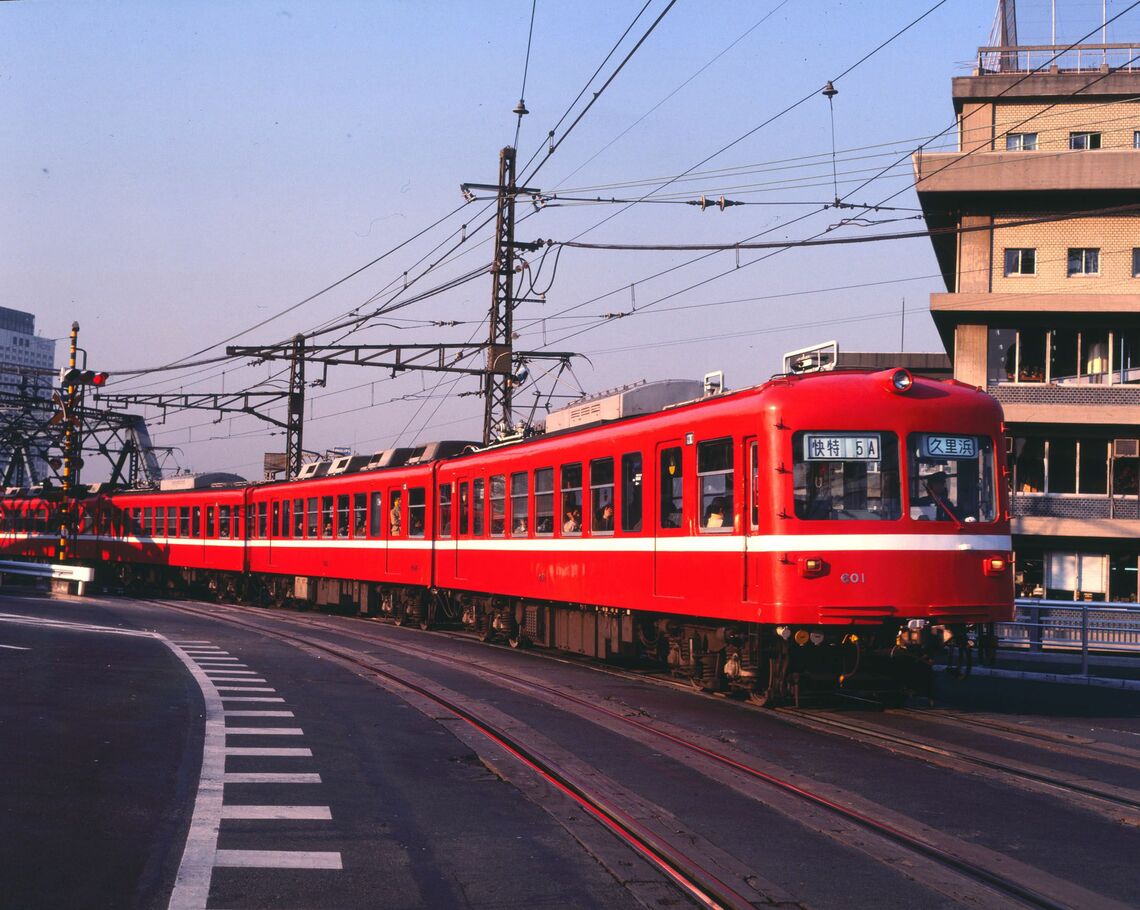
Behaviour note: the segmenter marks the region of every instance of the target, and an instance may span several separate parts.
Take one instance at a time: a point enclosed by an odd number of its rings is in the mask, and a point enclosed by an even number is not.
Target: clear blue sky
[[[513,141],[531,8],[529,0],[460,2],[23,2],[0,3],[0,258],[7,306],[32,311],[43,334],[62,338],[76,319],[92,366],[116,372],[163,366],[236,336],[244,344],[275,343],[356,310],[370,312],[453,247],[464,223],[481,224],[485,203],[473,203],[409,246],[331,291],[253,331],[246,331],[373,260],[461,205],[460,182],[495,182],[499,150]],[[922,239],[853,247],[790,251],[771,256],[722,253],[687,266],[695,254],[567,251],[537,277],[547,302],[519,305],[518,347],[568,349],[587,354],[559,391],[598,390],[643,378],[690,377],[723,368],[732,388],[757,383],[778,369],[781,352],[832,337],[848,350],[898,350],[902,301],[906,299],[906,349],[940,350],[927,310],[929,292],[943,290],[928,242]],[[565,194],[632,197],[680,174],[833,78],[936,1],[681,0],[529,184]],[[828,101],[819,95],[661,192],[660,198],[726,197],[765,204],[702,212],[690,206],[550,206],[520,222],[518,237],[652,243],[731,242],[768,231],[768,239],[806,238],[849,214],[820,209],[833,195]],[[834,104],[840,196],[952,123],[950,78],[968,71],[993,22],[995,0],[952,0],[840,81]],[[305,447],[375,449],[434,438],[478,438],[483,413],[475,382],[339,368],[309,394]],[[518,158],[529,161],[643,4],[538,1]],[[214,423],[206,412],[171,414],[164,425],[149,411],[156,443],[178,447],[182,467],[259,476],[262,452],[283,450],[283,439],[250,417]],[[484,275],[342,339],[349,343],[483,340],[492,282]],[[256,386],[283,367],[232,364],[121,380],[118,391],[218,391]],[[865,216],[873,220],[912,217],[916,203],[907,161],[850,198],[904,208]],[[486,227],[412,287],[426,290],[488,263],[493,249]],[[1100,23],[1101,0],[1058,0],[1058,40],[1073,40]],[[1049,42],[1049,0],[1021,0],[1021,43]],[[1109,30],[1110,42],[1136,38],[1140,16],[1131,12]],[[654,0],[631,34],[638,37],[667,2]],[[606,323],[602,314],[630,311],[635,299],[639,315]],[[915,229],[922,223],[903,220],[880,229]],[[515,404],[535,401],[525,388]]]

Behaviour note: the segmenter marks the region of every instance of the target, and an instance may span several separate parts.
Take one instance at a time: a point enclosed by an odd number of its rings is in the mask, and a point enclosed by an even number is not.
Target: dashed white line
[[[216,683],[223,682],[259,683],[264,683],[267,681],[263,678],[245,677],[232,677],[228,676],[224,677],[210,676],[211,680]]]
[[[204,668],[204,672],[208,675],[223,673],[233,675],[248,675],[250,676],[257,675],[258,671],[246,669],[239,669],[227,667],[218,667],[216,668]]]
[[[226,746],[226,756],[286,757],[312,757],[311,749],[303,747],[288,748],[284,747],[279,748],[271,747],[246,747]]]
[[[302,728],[256,727],[227,727],[225,732],[227,736],[243,735],[274,736],[300,736],[304,734]]]
[[[260,717],[291,718],[295,716],[294,712],[286,710],[226,710],[223,714],[227,717]]]
[[[281,697],[260,696],[222,696],[222,702],[248,702],[275,703],[284,703],[285,699]]]
[[[231,850],[218,850],[216,866],[256,868],[303,869],[327,869],[338,870],[343,869],[340,852]]]
[[[218,692],[262,692],[271,693],[276,691],[274,687],[260,686],[244,686],[217,686]]]
[[[224,805],[222,809],[222,819],[269,820],[331,820],[331,809],[326,806],[285,806],[263,805]]]
[[[301,784],[317,784],[321,783],[320,773],[255,772],[227,772],[224,776],[224,782],[233,784],[256,783]]]
[[[0,645],[0,648],[11,650],[21,651],[25,651],[32,650],[28,647],[25,647],[9,645]]]

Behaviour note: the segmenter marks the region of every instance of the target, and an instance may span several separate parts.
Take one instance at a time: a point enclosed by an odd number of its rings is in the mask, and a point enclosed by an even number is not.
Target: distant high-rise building
[[[1140,571],[1140,507],[1140,154],[1140,44],[1017,45],[981,48],[974,74],[952,79],[952,95],[958,121],[958,151],[916,154],[913,160],[916,188],[930,229],[950,229],[931,238],[948,292],[931,295],[931,311],[959,379],[989,390],[1004,406],[1010,443],[1012,512],[1018,595],[1066,599],[1136,601]],[[998,8],[1006,36],[1017,33],[1005,18],[1011,3]]]
[[[27,444],[35,435],[35,421],[43,416],[33,417],[19,417],[23,412],[18,399],[27,396],[49,399],[55,383],[54,378],[55,341],[35,334],[35,318],[33,314],[0,306],[0,408],[12,418],[3,421],[7,438],[0,440],[0,475],[15,484],[26,485],[43,480],[50,472],[41,447]]]

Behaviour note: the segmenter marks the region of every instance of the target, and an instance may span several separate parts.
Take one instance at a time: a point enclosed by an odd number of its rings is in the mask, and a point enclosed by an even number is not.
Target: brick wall
[[[964,106],[959,122],[960,138],[960,151],[967,152],[979,146],[1003,150],[1006,146],[1004,136],[1005,132],[1038,133],[1038,151],[1068,150],[1070,131],[1090,131],[1102,133],[1102,148],[1133,148],[1133,133],[1140,130],[1140,101],[1126,101],[1080,103],[1063,102],[1053,106],[1041,103],[1001,103]]]
[[[1140,278],[1132,278],[1132,249],[1140,247],[1140,216],[1116,216],[1108,218],[1086,218],[1000,229],[994,232],[992,288],[995,293],[1140,293]],[[1100,249],[1100,275],[1067,277],[1067,255],[1069,247],[1091,247]],[[1018,247],[1036,249],[1036,275],[1004,277],[1004,249]],[[1009,215],[995,218],[996,225],[1005,224],[1025,216]]]

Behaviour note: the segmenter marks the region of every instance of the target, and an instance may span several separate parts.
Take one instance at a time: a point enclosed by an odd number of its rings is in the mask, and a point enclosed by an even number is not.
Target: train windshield
[[[797,518],[811,520],[898,520],[901,516],[901,501],[898,441],[895,434],[886,432],[854,432],[800,431],[793,436],[794,510]]]
[[[939,433],[915,433],[908,437],[909,506],[910,518],[922,521],[949,521],[957,524],[995,521],[996,499],[993,441],[988,437]]]

